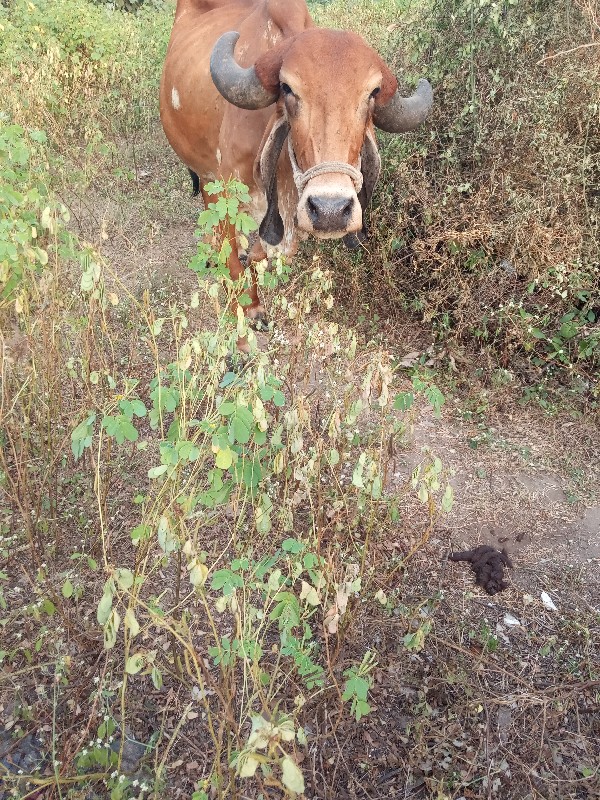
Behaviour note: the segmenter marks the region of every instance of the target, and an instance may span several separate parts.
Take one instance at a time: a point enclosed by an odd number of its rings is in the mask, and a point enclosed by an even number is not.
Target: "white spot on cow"
[[[217,147],[216,154],[216,159],[219,166],[221,165],[222,159],[222,154],[220,149],[218,148]]]
[[[281,37],[279,29],[275,26],[271,20],[268,20],[264,35],[268,43],[273,44],[277,43]]]
[[[267,202],[264,193],[260,192],[251,192],[251,201],[247,208],[248,212],[253,219],[260,225],[260,224],[266,213],[267,207]]]
[[[177,89],[173,86],[171,94],[172,105],[175,110],[179,110],[181,106],[180,98]]]

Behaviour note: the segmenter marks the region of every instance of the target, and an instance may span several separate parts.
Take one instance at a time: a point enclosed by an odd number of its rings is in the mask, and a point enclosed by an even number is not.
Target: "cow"
[[[211,200],[203,187],[210,181],[237,178],[249,187],[251,201],[246,209],[259,225],[259,234],[245,260],[251,268],[250,303],[243,308],[249,322],[259,329],[267,320],[259,298],[253,264],[265,258],[271,245],[290,258],[296,251],[299,239],[310,235],[322,239],[343,238],[349,247],[358,247],[364,236],[364,214],[381,168],[374,126],[391,133],[405,133],[423,123],[434,101],[429,81],[421,79],[412,97],[401,97],[397,80],[380,56],[357,33],[316,27],[303,0],[178,0],[160,86],[160,116],[167,139],[192,176],[195,193],[201,191],[205,205]],[[235,282],[244,271],[234,226],[224,222],[219,235],[227,237],[233,249],[227,263],[231,277]],[[239,339],[238,349],[248,352],[247,339]]]

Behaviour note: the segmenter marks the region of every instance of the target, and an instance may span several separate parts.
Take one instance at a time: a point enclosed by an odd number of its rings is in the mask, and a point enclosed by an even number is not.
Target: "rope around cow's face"
[[[348,175],[353,182],[357,195],[363,186],[363,177],[360,167],[360,156],[358,168],[344,162],[336,161],[325,161],[311,167],[303,173],[299,167],[290,137],[288,137],[288,150],[293,172],[294,181],[298,190],[299,196],[301,196],[308,182],[319,175],[334,173]]]

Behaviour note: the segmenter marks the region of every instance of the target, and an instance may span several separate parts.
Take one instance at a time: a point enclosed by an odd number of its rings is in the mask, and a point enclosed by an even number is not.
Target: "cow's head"
[[[427,81],[421,80],[415,93],[409,98],[399,97],[396,78],[378,55],[357,34],[314,28],[284,40],[261,57],[254,66],[243,69],[234,60],[234,48],[240,34],[227,32],[217,42],[211,55],[211,75],[220,93],[231,103],[244,109],[259,109],[277,102],[275,116],[258,157],[258,169],[268,197],[268,211],[260,230],[263,240],[278,245],[284,232],[277,205],[276,166],[286,138],[298,193],[297,222],[299,228],[320,238],[346,237],[349,242],[355,241],[363,223],[363,211],[370,199],[379,172],[380,162],[371,123],[388,132],[401,133],[417,127],[427,116],[433,101],[432,89]]]

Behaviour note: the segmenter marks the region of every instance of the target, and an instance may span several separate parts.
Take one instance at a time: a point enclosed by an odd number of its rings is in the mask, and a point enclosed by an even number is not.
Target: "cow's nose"
[[[332,197],[326,196],[312,195],[307,198],[307,210],[309,218],[315,230],[324,232],[343,231],[347,229],[353,211],[354,201],[354,197]]]

